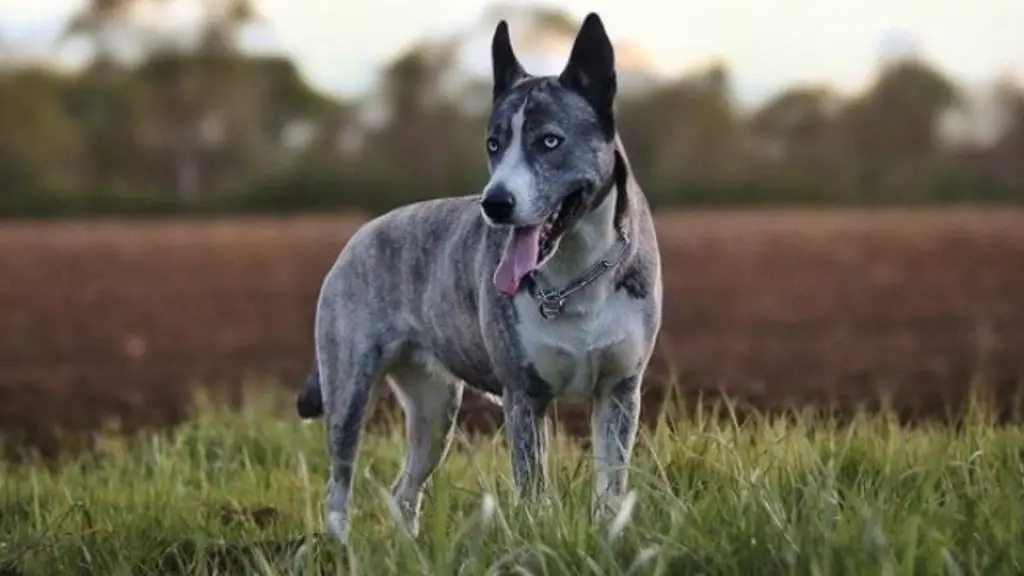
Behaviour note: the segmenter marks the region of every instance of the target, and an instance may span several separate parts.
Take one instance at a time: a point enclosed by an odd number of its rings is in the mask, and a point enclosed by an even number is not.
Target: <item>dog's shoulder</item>
[[[634,206],[636,216],[631,233],[633,237],[634,247],[630,255],[620,267],[616,275],[614,285],[615,291],[624,293],[633,299],[644,300],[657,298],[660,293],[661,273],[661,265],[659,249],[652,215],[643,194],[637,194]]]

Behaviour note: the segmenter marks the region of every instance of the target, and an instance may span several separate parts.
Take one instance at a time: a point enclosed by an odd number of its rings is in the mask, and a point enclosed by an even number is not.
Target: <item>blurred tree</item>
[[[778,189],[802,189],[816,196],[822,192],[812,189],[822,187],[825,182],[834,187],[837,194],[846,188],[840,181],[843,171],[843,157],[838,147],[835,120],[841,101],[830,88],[819,86],[799,86],[783,90],[753,113],[748,124],[750,135],[748,151],[754,172],[752,176]]]
[[[984,161],[983,166],[986,175],[1000,184],[1017,192],[1017,198],[1024,199],[1024,88],[1010,79],[1003,79],[996,86],[1000,106],[1005,113],[1007,122],[1003,133],[990,149],[983,151]]]
[[[619,104],[620,130],[629,149],[632,163],[642,181],[649,182],[650,193],[660,200],[680,192],[679,187],[689,187],[691,193],[699,193],[692,187],[699,182],[707,189],[701,195],[734,184],[742,177],[744,162],[742,156],[743,134],[742,122],[735,109],[727,70],[719,63],[701,73],[695,74]]]
[[[94,192],[102,190],[117,194],[128,192],[133,157],[137,150],[132,120],[137,119],[138,105],[137,94],[129,77],[124,73],[121,47],[128,39],[139,40],[132,33],[132,9],[140,4],[140,0],[87,0],[69,21],[60,38],[61,43],[77,38],[84,38],[92,49],[91,60],[77,82],[68,92],[67,99],[69,112],[77,122],[86,152],[79,171],[80,188]]]
[[[0,32],[0,71],[11,67],[14,62],[15,49],[9,42],[1,29]]]
[[[119,59],[118,38],[131,31],[131,9],[139,4],[141,0],[87,0],[68,22],[61,39],[66,41],[74,37],[84,37],[93,48],[92,61],[94,67],[104,70],[116,67]]]
[[[0,72],[0,153],[6,166],[18,166],[22,169],[41,175],[45,184],[60,188],[69,186],[76,174],[76,166],[83,149],[78,129],[73,119],[66,114],[63,99],[71,80],[47,71],[35,68]]]
[[[483,138],[490,101],[490,78],[465,69],[464,52],[484,35],[489,39],[498,17],[511,21],[518,55],[530,67],[565,56],[579,25],[573,15],[547,6],[495,5],[472,27],[447,37],[418,42],[383,66],[375,91],[357,101],[342,101],[312,90],[288,57],[248,55],[239,47],[240,30],[259,20],[254,0],[198,0],[198,17],[187,30],[162,25],[161,16],[172,0],[88,0],[68,26],[64,38],[83,37],[94,47],[94,59],[76,75],[61,75],[27,68],[16,57],[0,70],[0,186],[22,190],[72,191],[102,207],[130,206],[137,201],[158,206],[287,208],[341,206],[382,210],[420,198],[475,192],[487,180]],[[950,78],[913,56],[887,62],[868,91],[848,101],[820,86],[790,87],[747,115],[735,104],[728,68],[720,63],[668,82],[657,79],[643,53],[617,42],[620,80],[619,125],[634,167],[653,202],[660,205],[700,202],[827,201],[999,198],[1024,198],[1024,99],[1019,86],[1007,82],[1002,90],[1008,128],[994,142],[959,151],[943,142],[939,122],[962,98]],[[23,192],[0,199],[0,212],[40,208]]]
[[[870,194],[891,194],[920,190],[920,178],[927,177],[927,166],[941,150],[938,134],[938,122],[941,115],[958,102],[959,95],[956,86],[944,74],[918,59],[909,58],[896,61],[885,67],[872,87],[864,96],[851,102],[846,109],[841,122],[851,159],[857,163],[861,189]]]
[[[260,16],[253,0],[202,0],[203,15],[200,32],[200,52],[207,54],[234,54],[237,46],[237,33],[243,27],[261,20]]]
[[[259,18],[252,0],[203,0],[200,5],[202,9],[199,25],[199,41],[193,53],[169,51],[153,56],[148,66],[155,89],[150,95],[163,104],[160,108],[166,112],[162,122],[165,133],[172,135],[174,186],[176,198],[186,203],[192,203],[216,189],[230,186],[238,182],[231,176],[260,145],[260,137],[255,133],[260,127],[250,122],[256,104],[252,97],[255,77],[237,50],[237,32]]]
[[[252,83],[260,74],[241,64],[244,59],[236,50],[236,31],[259,18],[251,0],[203,0],[197,28],[197,42],[190,44],[187,38],[156,36],[146,37],[147,30],[133,18],[133,9],[143,3],[139,0],[91,0],[71,22],[66,35],[85,34],[96,48],[87,76],[90,85],[78,99],[83,111],[96,155],[103,157],[112,139],[131,146],[143,158],[133,158],[133,166],[122,169],[123,176],[135,171],[157,176],[158,183],[180,201],[192,204],[210,190],[230,183],[226,171],[236,167],[257,139],[245,132],[261,128],[248,121],[253,112]],[[134,31],[144,48],[143,60],[135,73],[119,72],[116,32]],[[130,109],[136,113],[137,130],[129,131],[123,126]],[[231,136],[242,142],[242,147],[226,145]],[[157,8],[168,8],[168,0],[156,0]],[[94,158],[94,165],[108,164],[103,158]],[[94,172],[100,177],[105,170],[96,165]]]
[[[140,132],[146,125],[151,111],[146,109],[138,84],[128,71],[110,67],[102,62],[86,68],[74,84],[69,87],[65,96],[68,112],[75,121],[85,150],[79,170],[80,188],[93,193],[144,195],[160,189],[151,182],[138,187],[139,177],[146,183],[144,167],[138,163],[144,151],[139,138]]]
[[[750,127],[752,134],[763,140],[766,147],[770,149],[768,153],[782,161],[799,160],[812,157],[819,153],[831,126],[833,111],[831,105],[835,97],[829,89],[821,87],[796,87],[784,90],[770,100],[754,113],[750,121]]]
[[[1024,158],[1024,88],[1012,81],[1004,79],[998,83],[997,88],[1000,104],[1007,113],[1008,124],[998,146],[1006,146],[1018,152],[1014,156],[1018,159]]]

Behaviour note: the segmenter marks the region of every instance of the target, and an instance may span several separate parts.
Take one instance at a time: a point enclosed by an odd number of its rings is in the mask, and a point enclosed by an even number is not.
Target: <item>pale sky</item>
[[[861,88],[885,46],[910,42],[919,46],[926,56],[963,81],[981,84],[1010,69],[1024,79],[1024,0],[714,0],[669,2],[664,0],[563,0],[556,4],[578,15],[597,10],[613,39],[629,39],[647,50],[664,73],[679,73],[719,56],[727,62],[741,91],[762,93],[798,81],[828,81],[845,90]],[[471,25],[479,19],[487,3],[482,0],[450,0],[431,2],[420,0],[256,0],[273,29],[258,36],[295,56],[308,80],[330,92],[352,94],[367,89],[375,68],[421,35],[440,33]],[[0,32],[7,41],[42,43],[83,0],[0,0]],[[488,55],[484,51],[480,61],[486,66]]]

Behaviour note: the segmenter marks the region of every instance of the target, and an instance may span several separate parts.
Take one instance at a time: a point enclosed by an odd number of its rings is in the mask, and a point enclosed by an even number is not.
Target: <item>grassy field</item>
[[[321,423],[303,424],[287,413],[290,402],[261,395],[234,412],[201,401],[192,418],[173,431],[122,439],[112,436],[99,441],[94,453],[51,466],[11,466],[0,473],[0,574],[289,574],[293,573],[436,574],[1020,574],[1023,569],[1024,426],[993,426],[975,409],[962,426],[901,427],[885,416],[864,416],[843,424],[794,415],[743,422],[704,409],[689,419],[672,419],[666,409],[653,428],[643,431],[635,455],[631,504],[614,519],[592,520],[588,452],[556,435],[551,456],[552,498],[541,507],[519,508],[511,497],[503,440],[461,437],[433,481],[425,499],[422,532],[415,540],[396,527],[383,494],[399,466],[399,433],[366,434],[357,477],[351,547],[344,554],[316,537],[320,524],[320,502],[326,470]]]

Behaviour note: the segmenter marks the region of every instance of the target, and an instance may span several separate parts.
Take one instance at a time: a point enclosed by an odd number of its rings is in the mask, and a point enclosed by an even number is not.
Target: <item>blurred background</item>
[[[583,14],[598,10],[617,48],[619,127],[638,178],[656,211],[666,276],[665,325],[650,377],[649,406],[656,406],[672,382],[687,394],[722,390],[760,409],[812,404],[877,405],[886,394],[907,418],[947,411],[972,383],[986,383],[1008,404],[1024,375],[1024,213],[1015,208],[1024,198],[1024,4],[1014,0],[841,2],[805,0],[663,4],[652,0],[488,3],[481,0],[341,2],[330,0],[176,0],[0,0],[0,432],[9,447],[31,446],[49,454],[106,425],[129,429],[170,424],[186,416],[192,389],[205,386],[236,399],[243,387],[263,384],[297,388],[312,357],[312,309],[322,277],[355,227],[373,215],[418,199],[476,193],[487,179],[483,139],[490,89],[489,41],[498,18],[508,19],[519,58],[533,74],[559,72]],[[558,409],[569,428],[582,426],[582,412]]]

